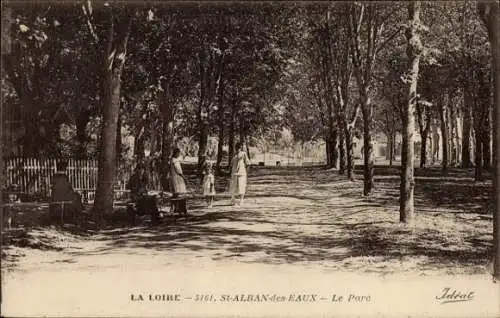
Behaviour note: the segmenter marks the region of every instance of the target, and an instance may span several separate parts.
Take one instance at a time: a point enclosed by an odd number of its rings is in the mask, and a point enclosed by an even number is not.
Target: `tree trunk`
[[[425,128],[421,136],[420,158],[420,166],[421,168],[425,168],[427,163],[427,144],[429,131],[426,129]]]
[[[475,114],[474,118],[475,126],[474,132],[475,134],[475,150],[474,154],[475,168],[475,180],[478,181],[482,181],[483,159],[483,155],[482,146],[483,142],[482,137],[481,120],[479,114]]]
[[[223,149],[225,136],[224,133],[225,133],[224,128],[224,110],[223,106],[224,88],[223,81],[221,84],[221,88],[219,94],[218,124],[219,128],[218,145],[217,149],[216,170],[217,173],[220,173],[221,164],[223,157]]]
[[[488,167],[487,165],[491,164],[490,159],[491,152],[490,149],[490,140],[489,133],[491,128],[489,119],[490,99],[491,92],[490,87],[489,73],[488,71],[478,67],[476,70],[478,74],[477,85],[477,92],[474,114],[474,126],[476,137],[476,157],[480,151],[480,158],[475,158],[476,166],[476,174],[477,180],[482,180],[482,169]],[[481,161],[479,165],[476,165],[479,159]]]
[[[207,150],[209,133],[209,129],[208,124],[204,123],[203,125],[202,123],[199,133],[199,137],[198,158],[198,172],[201,177],[202,168],[206,161],[207,154]]]
[[[474,120],[475,146],[475,181],[483,181],[483,175],[484,155],[483,149],[487,133],[485,125],[486,121],[490,90],[489,92],[489,81],[486,80],[486,75],[484,70],[477,68],[477,95],[475,99]]]
[[[354,165],[355,167],[354,161],[353,140],[353,134],[352,130],[353,128],[349,125],[346,124],[344,128],[346,145],[347,163],[347,176],[349,180],[354,181]]]
[[[389,165],[391,168],[394,163],[394,161],[396,153],[396,131],[393,129],[391,132],[391,147],[389,150]]]
[[[422,119],[423,123],[420,134],[421,136],[420,162],[420,167],[423,168],[427,166],[428,153],[427,144],[431,127],[432,117],[430,107],[429,109],[426,105],[425,114],[425,121],[423,117]]]
[[[199,125],[198,126],[198,165],[197,169],[199,176],[201,176],[202,168],[205,163],[207,150],[209,128],[205,118],[203,118],[204,105],[200,105],[198,116],[198,121]],[[200,104],[204,104],[203,99],[200,102]]]
[[[394,125],[395,121],[394,118],[394,114],[392,114],[390,118],[389,116],[389,111],[385,110],[385,132],[387,140],[386,145],[386,160],[389,160],[389,166],[393,165],[394,156],[395,138],[395,130]],[[392,118],[392,121],[389,119]]]
[[[491,166],[491,136],[490,134],[492,130],[490,117],[491,109],[490,111],[489,94],[488,95],[488,102],[484,104],[485,110],[484,108],[484,112],[483,133],[483,143],[482,147],[483,157],[483,167],[488,170]]]
[[[338,139],[339,143],[338,147],[339,151],[339,174],[343,174],[345,173],[346,163],[346,156],[345,139],[345,135],[342,131],[344,126],[345,126],[344,122],[346,121],[344,117],[346,115],[342,114],[338,114],[338,131],[341,133],[338,133]]]
[[[363,121],[364,125],[363,134],[363,148],[364,170],[364,180],[363,195],[367,196],[371,195],[374,185],[373,179],[374,175],[374,166],[373,149],[373,145],[371,135],[371,129],[367,128],[370,126],[369,120],[364,114]],[[365,111],[362,112],[365,113]]]
[[[457,115],[454,120],[455,122],[456,132],[455,136],[456,136],[455,142],[456,156],[455,161],[458,167],[461,164],[462,160],[461,156],[461,152],[463,140],[463,114],[460,108],[457,107]]]
[[[457,108],[452,101],[447,105],[449,105],[448,119],[449,133],[449,158],[451,166],[454,167],[458,164],[456,160],[458,151],[456,142],[457,138],[457,120],[456,122],[457,114]],[[450,98],[451,101],[451,95]]]
[[[491,52],[493,63],[494,102],[493,123],[493,134],[494,138],[493,151],[493,164],[495,168],[493,182],[495,197],[495,202],[496,210],[493,217],[493,240],[494,256],[493,277],[500,281],[500,226],[499,222],[500,214],[500,166],[498,160],[500,156],[500,131],[499,127],[500,123],[500,4],[497,2],[479,2],[478,6],[480,14],[487,27],[491,48]]]
[[[224,133],[224,123],[221,115],[219,119],[219,129],[218,142],[217,151],[216,166],[216,170],[218,174],[220,172],[221,164],[223,158],[223,154],[224,138],[225,138]]]
[[[392,146],[392,137],[391,132],[386,132],[386,147],[385,158],[386,160],[390,160],[390,154],[391,156],[390,149]]]
[[[417,28],[420,26],[420,1],[413,1],[408,4],[408,12],[410,23],[406,31],[407,45],[408,64],[409,68],[408,99],[403,112],[403,123],[401,167],[400,206],[400,222],[411,224],[414,220],[414,188],[415,184],[414,177],[414,141],[413,139],[415,131],[415,115],[417,95],[417,86],[421,46],[420,39]]]
[[[160,108],[162,115],[162,129],[161,140],[160,181],[161,186],[164,191],[170,191],[170,184],[168,179],[170,160],[174,144],[174,108],[172,104],[163,96],[160,100]]]
[[[232,166],[231,165],[231,161],[234,155],[235,151],[235,139],[236,129],[235,125],[236,117],[236,108],[237,102],[235,98],[231,106],[231,116],[228,143],[228,167]]]
[[[446,120],[448,116],[447,115],[447,106],[445,101],[446,97],[445,94],[440,98],[439,105],[440,122],[441,134],[442,160],[442,169],[445,174],[448,170],[448,132]]]
[[[373,121],[373,106],[370,98],[368,94],[368,87],[364,87],[361,91],[361,108],[363,123],[363,147],[362,152],[364,164],[363,174],[364,178],[363,195],[367,196],[371,195],[374,187],[374,165],[373,146],[371,133],[372,129]]]
[[[329,153],[330,159],[329,168],[337,168],[338,158],[337,143],[338,133],[337,129],[332,129],[331,131],[330,129],[329,148]]]
[[[327,134],[327,136],[325,138],[325,145],[326,159],[326,163],[327,167],[331,167],[332,162],[331,153],[331,149],[330,151],[331,145],[331,143],[329,134]]]
[[[116,166],[119,167],[120,165],[122,154],[122,139],[121,132],[122,122],[120,114],[120,111],[118,111],[118,116],[116,128]]]
[[[211,71],[210,73],[210,68],[212,60],[212,56],[205,51],[204,47],[199,56],[200,98],[198,108],[198,165],[197,169],[200,180],[202,177],[202,170],[206,161],[209,131],[209,106],[211,102],[212,84],[213,86]]]
[[[439,120],[435,119],[431,125],[431,129],[432,139],[431,137],[432,143],[432,159],[433,163],[435,163],[440,160],[440,143],[442,138],[441,137],[439,133],[439,129],[437,121]]]
[[[174,140],[173,121],[165,121],[163,124],[162,135],[161,156],[160,165],[161,163],[160,172],[160,180],[161,186],[164,191],[168,191],[172,189],[170,189],[170,184],[168,178],[170,163],[170,158],[172,153]]]
[[[494,216],[494,248],[495,252],[494,271],[494,276],[498,280],[500,280],[500,228],[499,224],[500,212],[500,163],[499,165],[500,152],[500,77],[500,4],[491,4],[494,8],[493,17],[491,22],[492,26],[489,30],[491,42],[493,60],[494,92],[493,127],[493,151],[494,181],[494,188],[496,207],[496,212]]]
[[[335,93],[332,78],[332,52],[330,30],[329,21],[330,23],[330,12],[327,10],[327,23],[325,27],[323,35],[324,37],[324,46],[321,47],[325,50],[321,50],[322,55],[323,70],[322,77],[324,85],[326,106],[327,106],[328,134],[327,140],[329,141],[328,152],[327,154],[329,158],[328,163],[328,168],[336,168],[338,159],[337,144],[338,133],[335,118],[335,108],[334,99]]]
[[[491,130],[484,132],[484,140],[482,146],[483,167],[483,168],[487,170],[491,168],[491,150],[490,143],[491,145],[490,132]]]
[[[463,119],[463,127],[462,150],[462,168],[469,168],[472,166],[471,157],[471,145],[470,141],[471,131],[472,111],[473,105],[473,98],[469,87],[464,87],[464,96]]]
[[[121,19],[116,37],[114,35],[114,17],[111,13],[111,18],[108,42],[108,48],[105,60],[105,70],[103,100],[103,122],[101,130],[100,155],[98,169],[98,180],[94,208],[94,216],[98,224],[102,224],[104,214],[112,212],[113,208],[114,186],[116,175],[116,148],[117,126],[120,104],[121,77],[126,55],[126,50],[132,19],[130,12],[126,11],[125,17]]]
[[[243,144],[245,140],[245,135],[244,116],[241,112],[239,118],[239,143],[243,145]]]

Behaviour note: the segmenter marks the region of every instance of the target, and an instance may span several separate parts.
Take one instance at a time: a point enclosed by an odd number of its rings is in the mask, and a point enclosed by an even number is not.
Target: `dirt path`
[[[100,268],[131,266],[149,266],[149,262],[177,264],[216,262],[223,260],[248,263],[313,265],[335,270],[372,271],[384,274],[414,270],[420,273],[487,273],[491,241],[491,217],[483,213],[472,213],[466,208],[434,207],[417,188],[417,222],[412,230],[398,223],[397,189],[395,182],[380,180],[374,198],[366,199],[360,195],[361,182],[348,182],[334,174],[315,169],[309,171],[287,170],[264,170],[255,172],[250,179],[249,196],[242,207],[230,206],[228,200],[219,200],[212,209],[204,208],[201,202],[195,202],[191,209],[192,216],[187,219],[178,219],[158,227],[143,226],[113,229],[87,236],[63,234],[55,230],[34,230],[30,234],[60,250],[55,251],[13,247],[7,250],[8,256],[23,255],[15,268],[19,271]]]
[[[197,283],[193,278],[211,271],[215,281],[231,283],[223,273],[246,273],[245,277],[264,277],[260,273],[292,272],[297,273],[324,273],[343,281],[347,275],[367,277],[416,277],[472,274],[479,279],[487,279],[490,270],[492,221],[480,203],[476,211],[468,205],[446,206],[446,196],[437,204],[428,198],[433,194],[432,177],[428,185],[417,188],[417,221],[413,230],[398,224],[397,182],[390,178],[379,178],[374,198],[366,199],[361,196],[361,182],[348,182],[335,174],[312,168],[308,171],[288,170],[268,170],[254,171],[250,179],[249,196],[242,207],[230,206],[228,200],[219,200],[211,210],[203,207],[201,202],[194,202],[189,218],[170,221],[158,227],[151,227],[146,224],[131,228],[116,228],[85,236],[62,233],[54,229],[32,230],[31,239],[51,247],[44,250],[13,246],[6,250],[8,266],[3,266],[4,281],[10,290],[20,289],[28,283],[40,291],[49,279],[70,287],[88,280],[98,279],[100,283],[124,279],[129,283],[154,282],[156,274],[164,280],[167,275],[175,281],[182,277],[189,286]],[[456,184],[468,184],[469,180],[457,176]],[[450,193],[455,196],[455,185],[451,184]],[[143,274],[148,273],[148,279],[140,280]],[[115,288],[115,282],[105,288]]]

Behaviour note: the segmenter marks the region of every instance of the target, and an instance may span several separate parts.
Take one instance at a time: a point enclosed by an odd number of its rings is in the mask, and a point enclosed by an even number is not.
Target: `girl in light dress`
[[[202,184],[203,194],[206,200],[208,208],[212,208],[215,194],[215,178],[213,172],[213,167],[212,163],[207,161],[205,164],[203,172],[204,175]]]
[[[242,143],[237,143],[236,148],[237,152],[232,159],[231,168],[231,179],[230,184],[231,200],[231,204],[234,205],[235,203],[235,196],[239,194],[239,204],[242,205],[246,191],[247,179],[247,166],[250,165],[250,159],[245,151]]]

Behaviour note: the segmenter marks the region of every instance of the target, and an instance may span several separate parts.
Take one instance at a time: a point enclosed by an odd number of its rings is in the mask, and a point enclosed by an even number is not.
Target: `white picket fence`
[[[16,184],[19,188],[20,192],[33,194],[36,193],[46,196],[50,194],[51,177],[57,170],[56,159],[16,158],[11,158],[5,161],[6,177],[4,186],[9,187]],[[69,159],[66,172],[74,189],[78,191],[90,191],[95,189],[97,184],[97,160],[79,160]]]

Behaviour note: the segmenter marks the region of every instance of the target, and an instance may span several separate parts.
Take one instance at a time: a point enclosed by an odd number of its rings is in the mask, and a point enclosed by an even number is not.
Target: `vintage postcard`
[[[110,1],[98,0],[42,1],[2,1],[2,79],[0,155],[1,259],[1,315],[7,317],[500,317],[499,199],[498,158],[500,94],[500,10],[498,2],[228,1]]]

